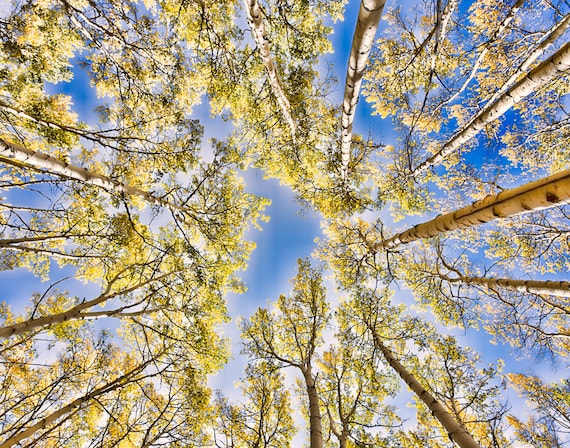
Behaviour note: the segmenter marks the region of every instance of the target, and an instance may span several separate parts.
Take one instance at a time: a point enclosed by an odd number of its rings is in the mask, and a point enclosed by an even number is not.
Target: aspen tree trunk
[[[485,287],[494,291],[499,288],[514,291],[532,293],[542,295],[549,295],[561,297],[570,297],[570,282],[564,281],[546,281],[494,278],[464,276],[462,275],[457,278],[452,278],[442,275],[441,278],[450,283],[463,283],[471,285],[477,285]]]
[[[308,395],[309,401],[309,412],[310,434],[310,448],[323,448],[322,425],[322,420],[320,411],[318,394],[316,388],[315,382],[312,376],[311,367],[309,366],[308,368],[303,370],[303,374]]]
[[[461,87],[446,103],[449,103],[456,99],[467,87],[476,74],[483,59],[489,51],[489,44],[491,43],[501,35],[523,5],[525,0],[518,0],[509,12],[509,13],[501,23],[493,35],[486,44],[473,65],[471,72]],[[490,104],[494,99],[489,101]]]
[[[53,250],[34,247],[30,247],[22,245],[11,244],[5,245],[0,245],[0,246],[11,250],[36,253],[41,254],[46,254],[51,257],[57,258],[74,260],[81,259],[98,259],[102,257],[96,255],[92,255],[84,254],[86,255],[69,254]]]
[[[346,177],[350,157],[350,152],[352,137],[352,128],[363,76],[380,18],[385,4],[385,0],[362,0],[359,12],[348,63],[341,121],[342,130],[341,139],[341,143],[342,163],[341,170],[343,181]]]
[[[553,44],[556,39],[563,35],[570,25],[570,13],[564,19],[549,29],[546,37],[530,54],[495,94],[488,100],[488,104],[490,104],[497,100],[531,65],[539,57]]]
[[[12,245],[21,243],[50,241],[52,240],[67,239],[67,236],[55,235],[53,236],[30,237],[18,238],[4,239],[0,239],[0,247],[10,248]],[[86,236],[84,235],[77,235],[80,236]]]
[[[259,5],[257,0],[244,0],[245,8],[248,22],[252,31],[254,40],[259,50],[260,56],[268,74],[269,83],[279,105],[283,115],[290,129],[293,140],[295,140],[296,128],[290,110],[290,104],[283,90],[282,84],[279,78],[274,61],[271,56],[269,45],[269,39],[267,35]]]
[[[0,162],[6,163],[24,169],[29,168],[66,178],[80,181],[90,185],[96,186],[118,194],[123,194],[141,197],[146,201],[152,204],[160,205],[170,209],[174,209],[189,213],[194,214],[194,211],[187,207],[177,205],[161,198],[155,196],[151,193],[138,188],[129,186],[115,180],[107,176],[95,173],[80,167],[68,164],[47,154],[34,151],[17,144],[11,143],[0,138]]]
[[[156,281],[159,281],[173,274],[172,272],[138,284],[132,287],[113,293],[105,293],[92,300],[86,301],[79,304],[66,311],[59,313],[45,316],[0,328],[0,338],[6,338],[49,326],[65,322],[70,320],[82,318],[81,312],[86,309],[90,308],[124,294],[126,294]]]
[[[489,222],[495,219],[512,217],[519,214],[548,208],[559,205],[570,203],[570,170],[564,171],[510,190],[506,190],[496,195],[490,195],[483,199],[475,202],[471,205],[437,217],[427,222],[419,224],[410,229],[377,243],[367,243],[371,251],[376,251],[382,249],[392,249],[398,246],[423,238],[429,238],[447,232],[459,229],[478,225]]]
[[[31,436],[38,431],[44,429],[49,425],[93,399],[122,387],[125,382],[132,381],[132,378],[142,372],[150,364],[155,360],[151,359],[142,364],[104,386],[100,387],[85,395],[72,401],[72,402],[43,418],[35,424],[12,436],[0,444],[0,448],[8,448]]]
[[[444,10],[441,12],[440,0],[438,0],[436,6],[436,17],[435,42],[430,64],[430,84],[434,73],[438,55],[438,51],[439,45],[443,43],[447,32],[447,27],[453,13],[457,5],[457,0],[449,0]],[[427,44],[427,38],[426,40],[426,46]]]
[[[508,90],[492,103],[486,106],[434,154],[421,163],[411,172],[411,176],[416,176],[431,167],[442,163],[446,157],[471,139],[488,124],[501,116],[515,104],[562,73],[570,69],[570,42],[568,42],[552,56],[543,62],[517,83]]]
[[[415,378],[411,373],[407,371],[386,346],[382,342],[376,331],[372,329],[374,340],[377,347],[382,353],[389,364],[400,376],[412,390],[428,407],[432,414],[442,425],[448,433],[449,437],[461,448],[480,448],[479,444],[474,440],[465,427],[455,420],[455,419]]]

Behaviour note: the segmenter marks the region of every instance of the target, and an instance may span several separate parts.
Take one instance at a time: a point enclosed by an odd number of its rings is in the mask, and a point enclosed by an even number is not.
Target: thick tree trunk
[[[350,152],[352,137],[352,130],[356,107],[358,102],[362,79],[364,72],[373,43],[377,27],[385,4],[385,0],[362,0],[359,12],[348,63],[342,113],[341,125],[342,127],[341,144],[342,164],[341,168],[342,178],[346,178],[347,171],[350,158]]]
[[[120,291],[112,293],[107,292],[94,299],[83,302],[66,311],[59,313],[33,319],[4,327],[0,327],[0,338],[7,338],[11,336],[16,335],[43,328],[75,319],[79,319],[83,317],[81,312],[87,309],[119,296],[136,290],[154,282],[162,280],[173,274],[171,272],[138,284]],[[108,314],[111,312],[104,312]]]
[[[431,167],[441,164],[449,154],[458,149],[472,138],[488,124],[500,117],[515,104],[562,73],[570,69],[570,42],[568,42],[552,56],[543,62],[491,104],[485,107],[435,153],[417,166],[410,174],[415,177]]]
[[[474,277],[461,275],[459,278],[450,278],[446,276],[440,276],[445,280],[451,283],[462,283],[470,285],[477,285],[485,287],[492,290],[503,289],[514,291],[544,295],[549,295],[561,297],[570,297],[570,282],[564,281],[548,281],[526,280],[499,278]]]
[[[401,377],[412,390],[428,407],[432,414],[442,425],[448,433],[450,438],[461,448],[480,448],[479,444],[475,441],[465,428],[448,412],[445,409],[415,378],[411,373],[407,371],[386,346],[382,342],[378,334],[372,329],[374,340],[377,347],[382,353],[389,364]]]
[[[0,162],[1,162],[25,169],[30,167],[36,170],[61,177],[80,181],[90,185],[96,186],[118,194],[123,194],[141,197],[146,201],[152,204],[160,205],[170,209],[174,209],[189,213],[194,214],[194,211],[187,207],[176,205],[162,198],[154,196],[152,193],[133,187],[123,184],[107,176],[95,173],[80,167],[68,164],[47,154],[34,151],[17,144],[11,143],[0,138]]]
[[[491,195],[468,206],[446,214],[441,215],[430,221],[419,224],[410,229],[377,243],[367,243],[372,252],[382,249],[392,249],[398,246],[423,238],[429,238],[447,232],[459,229],[478,225],[489,222],[495,219],[511,217],[522,213],[544,209],[559,205],[570,203],[570,169],[521,186],[513,189],[504,191],[496,195]]]
[[[257,0],[244,0],[245,8],[248,22],[252,31],[253,37],[259,51],[263,63],[268,74],[269,83],[279,105],[283,115],[290,129],[293,140],[295,139],[296,129],[290,110],[290,104],[283,90],[282,84],[279,78],[275,64],[271,56],[269,45],[269,38],[267,37],[262,15]]]
[[[303,371],[303,374],[309,400],[309,412],[310,434],[310,448],[323,448],[322,425],[322,420],[320,411],[319,400],[315,382],[312,376],[310,365],[309,368]]]

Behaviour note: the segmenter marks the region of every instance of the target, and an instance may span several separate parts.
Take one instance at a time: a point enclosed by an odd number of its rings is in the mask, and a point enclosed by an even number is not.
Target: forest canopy
[[[0,7],[0,328],[0,447],[385,447],[570,447],[570,100],[570,4],[565,0],[426,0],[422,2],[321,0],[10,0]],[[297,254],[296,273],[286,289],[274,281],[270,299],[249,296],[243,277],[256,246],[254,237],[272,217],[271,199],[253,191],[246,180],[253,171],[294,194],[297,209],[321,222],[311,258]],[[222,390],[213,389],[211,381],[237,356],[245,366]],[[235,315],[227,301],[240,300],[257,308],[249,315]],[[18,285],[13,274],[24,272],[31,283]],[[223,332],[230,324],[239,330],[234,335]],[[498,347],[485,354],[480,347]]]

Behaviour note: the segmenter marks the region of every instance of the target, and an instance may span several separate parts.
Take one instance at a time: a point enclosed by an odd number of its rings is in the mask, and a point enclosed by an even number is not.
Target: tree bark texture
[[[99,187],[114,193],[141,197],[149,203],[193,214],[195,212],[187,207],[174,204],[162,198],[155,196],[150,192],[124,184],[109,177],[101,174],[95,173],[83,168],[72,165],[46,154],[34,151],[17,144],[0,139],[0,162],[12,165],[23,169],[30,168],[43,172],[61,177],[80,181],[86,184]]]
[[[312,377],[311,368],[303,371],[303,374],[309,400],[309,412],[310,434],[310,448],[323,448],[322,421],[319,404],[319,399],[314,378]]]
[[[548,295],[562,297],[570,297],[570,282],[564,281],[549,281],[527,280],[500,278],[492,278],[463,276],[456,278],[450,278],[446,276],[442,276],[443,279],[451,283],[456,283],[460,282],[465,284],[482,286],[492,290],[503,289],[525,293],[531,293],[541,295]]]
[[[391,367],[395,370],[411,389],[428,407],[432,414],[442,425],[448,433],[450,438],[461,448],[480,448],[479,444],[475,441],[465,428],[448,412],[445,409],[416,379],[394,356],[391,351],[382,342],[376,331],[372,330],[375,343]]]
[[[248,22],[252,31],[253,37],[258,49],[263,63],[268,74],[269,83],[278,103],[284,117],[290,129],[293,140],[295,140],[296,129],[294,121],[291,115],[290,104],[285,94],[274,62],[271,56],[269,45],[269,39],[267,35],[261,11],[257,0],[244,0],[245,8]]]
[[[385,0],[362,0],[357,20],[356,29],[353,38],[348,64],[343,104],[341,124],[342,128],[341,141],[342,167],[341,167],[342,179],[346,178],[347,171],[350,158],[350,152],[352,137],[352,130],[354,118],[364,72],[373,43],[377,27],[385,4]]]
[[[468,206],[446,214],[440,215],[432,220],[417,225],[412,228],[377,243],[368,243],[369,247],[373,252],[382,249],[392,249],[398,246],[423,238],[429,238],[444,233],[463,228],[479,225],[497,219],[510,217],[527,212],[539,210],[570,203],[570,170],[564,171],[510,190],[506,190],[496,195],[491,195]]]

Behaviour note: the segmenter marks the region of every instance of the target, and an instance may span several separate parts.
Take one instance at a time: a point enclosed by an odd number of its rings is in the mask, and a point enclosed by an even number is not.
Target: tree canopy
[[[570,59],[569,2],[428,0],[423,2],[320,0],[127,0],[11,0],[0,8],[0,278],[4,288],[0,303],[0,447],[288,447],[450,447],[570,446],[569,358],[570,354]],[[278,252],[264,266],[247,264],[272,213],[270,198],[252,191],[252,177],[271,179],[295,196],[295,208],[321,222],[311,258],[294,253],[297,271],[288,287],[276,282]],[[253,268],[270,277],[270,298],[249,296],[244,278]],[[211,386],[234,356],[245,365],[220,391]],[[229,303],[238,293],[253,313],[235,313]],[[25,285],[14,282],[14,272],[33,280]]]

